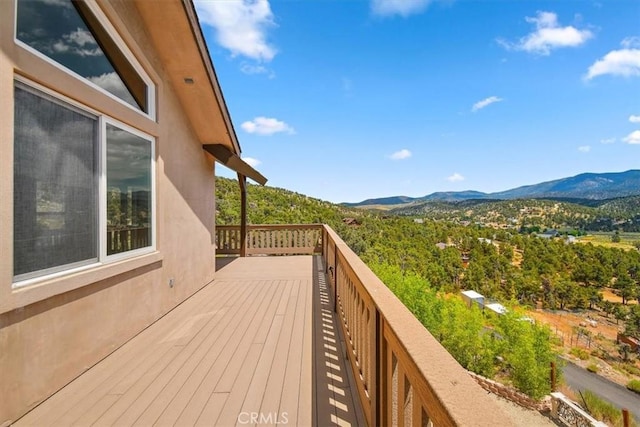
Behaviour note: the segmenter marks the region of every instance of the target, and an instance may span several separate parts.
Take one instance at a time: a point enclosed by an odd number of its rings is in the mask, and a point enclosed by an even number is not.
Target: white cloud
[[[278,51],[267,40],[267,32],[269,28],[275,26],[273,14],[268,0],[250,0],[222,1],[216,0],[214,1],[196,1],[196,7],[201,23],[212,26],[216,29],[216,41],[223,47],[231,51],[233,56],[240,55],[260,61],[271,61]]]
[[[243,160],[248,164],[253,167],[255,167],[261,164],[262,162],[259,160],[254,158],[248,157],[243,157],[242,160]]]
[[[631,115],[629,118],[629,122],[634,123],[640,123],[640,115]]]
[[[65,53],[77,55],[82,57],[93,56],[103,56],[103,52],[98,46],[94,38],[91,33],[78,27],[77,30],[70,33],[62,35],[62,39],[55,40],[47,40],[45,45],[42,45],[43,50],[49,53]]]
[[[135,106],[137,104],[133,97],[117,73],[114,70],[113,72],[100,75],[87,77],[88,80],[110,93],[116,96],[130,104]]]
[[[587,153],[591,151],[591,147],[588,145],[583,145],[585,146],[580,146],[578,147],[578,151],[585,153]]]
[[[501,39],[496,40],[500,45],[509,50],[513,50],[524,51],[541,55],[549,55],[553,49],[568,47],[576,47],[581,45],[594,36],[590,30],[583,29],[583,30],[578,29],[573,26],[560,26],[556,14],[552,12],[538,11],[536,17],[526,17],[525,20],[530,23],[535,25],[536,30],[521,38],[516,42],[511,42]]]
[[[401,160],[406,159],[412,156],[412,153],[407,149],[402,149],[398,151],[393,153],[390,157],[392,160]]]
[[[372,0],[371,6],[374,14],[384,16],[399,15],[404,17],[424,11],[431,2],[431,0]]]
[[[617,138],[605,138],[607,139],[602,139],[601,138],[600,143],[605,144],[611,144],[615,143],[616,139]]]
[[[91,45],[95,45],[96,41],[89,31],[79,28],[67,35],[65,35],[62,37],[82,47],[87,44]]]
[[[503,99],[496,96],[491,96],[475,103],[472,107],[471,110],[472,112],[476,112],[481,109],[485,108],[491,104],[498,102],[503,101]]]
[[[465,180],[465,177],[462,175],[456,172],[454,174],[448,177],[447,178],[448,181],[453,182],[460,182]]]
[[[621,44],[623,48],[629,49],[636,48],[640,48],[640,37],[636,36],[631,36],[633,37],[626,37],[626,38],[622,40]]]
[[[623,138],[623,141],[629,144],[640,144],[640,130],[636,130],[628,135],[627,137]]]
[[[240,68],[243,73],[248,74],[263,74],[268,73],[268,69],[265,66],[261,65],[257,65],[245,63],[243,63]]]
[[[241,124],[242,129],[249,133],[263,135],[270,135],[283,132],[285,133],[294,134],[295,130],[284,122],[273,118],[261,117],[257,117],[250,121],[247,121]]]
[[[627,77],[636,76],[640,76],[640,49],[623,48],[625,49],[614,50],[608,53],[590,66],[585,77],[586,81],[602,75],[610,75]]]

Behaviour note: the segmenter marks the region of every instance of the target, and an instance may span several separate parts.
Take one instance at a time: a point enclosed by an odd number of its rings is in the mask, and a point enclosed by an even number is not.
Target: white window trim
[[[84,113],[93,115],[97,117],[99,129],[99,150],[97,164],[99,177],[98,182],[99,195],[98,206],[98,234],[97,238],[98,250],[98,261],[81,261],[77,263],[67,264],[68,268],[49,273],[17,280],[12,283],[12,289],[23,288],[41,282],[129,259],[156,252],[157,221],[156,214],[157,210],[156,203],[156,138],[121,122],[37,83],[18,75],[14,75],[14,82],[18,82],[43,93],[61,102],[68,104]],[[151,240],[150,245],[146,247],[111,255],[106,255],[106,209],[107,205],[106,200],[106,127],[107,123],[120,128],[148,141],[151,146]]]
[[[113,262],[154,251],[156,246],[156,207],[155,142],[155,138],[108,116],[100,116],[100,166],[99,185],[100,191],[99,214],[100,243],[99,250],[99,260],[104,260],[109,262]],[[151,216],[151,229],[152,229],[150,246],[110,255],[106,254],[106,241],[107,218],[107,204],[106,200],[107,190],[107,178],[106,174],[107,168],[107,142],[106,129],[107,123],[148,141],[151,147]]]
[[[73,76],[93,88],[115,100],[135,112],[156,121],[156,97],[157,91],[156,86],[144,69],[137,60],[135,56],[130,50],[115,28],[107,18],[94,0],[85,0],[86,4],[133,67],[145,83],[147,87],[147,101],[148,113],[142,110],[133,106],[70,69],[18,39],[17,30],[18,0],[15,0],[14,31],[14,41],[17,45],[62,71]]]

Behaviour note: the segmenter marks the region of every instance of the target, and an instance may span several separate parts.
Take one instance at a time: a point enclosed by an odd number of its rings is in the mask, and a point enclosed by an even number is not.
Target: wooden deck
[[[333,302],[323,273],[322,258],[318,256],[220,258],[220,267],[214,281],[20,419],[15,425],[83,425],[206,425],[362,425],[363,421],[361,410],[352,390],[339,331],[333,315]]]

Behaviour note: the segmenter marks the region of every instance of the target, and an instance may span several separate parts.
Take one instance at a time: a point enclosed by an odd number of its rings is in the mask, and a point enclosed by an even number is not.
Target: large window
[[[116,256],[125,256],[153,248],[153,178],[154,168],[153,139],[98,113],[92,113],[20,82],[15,83],[14,158],[14,281],[20,281],[107,260]]]
[[[136,109],[153,116],[154,87],[133,59],[122,42],[118,41],[117,34],[108,32],[105,27],[107,23],[100,20],[88,2],[72,0],[17,0],[17,13],[16,39],[45,57],[57,63]]]

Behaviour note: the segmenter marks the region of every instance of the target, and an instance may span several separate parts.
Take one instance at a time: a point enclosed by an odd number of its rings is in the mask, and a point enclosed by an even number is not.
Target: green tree
[[[611,237],[611,241],[615,243],[617,243],[621,242],[621,238],[620,233],[617,229]]]
[[[635,298],[637,293],[637,283],[626,272],[617,278],[614,286],[617,291],[622,298],[622,302],[625,306],[629,301],[629,300]]]

